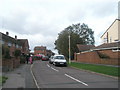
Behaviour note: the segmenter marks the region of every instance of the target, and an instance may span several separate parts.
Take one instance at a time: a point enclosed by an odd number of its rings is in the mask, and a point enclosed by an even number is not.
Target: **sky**
[[[46,46],[48,50],[49,49],[56,53],[58,51],[54,50],[55,46],[54,43],[57,38],[59,33],[63,30],[70,25],[79,23],[83,23],[87,24],[89,28],[90,28],[94,31],[95,43],[96,46],[101,44],[102,43],[100,38],[101,36],[109,27],[114,21],[114,20],[118,18],[118,1],[120,0],[0,0],[0,32],[5,33],[8,31],[10,36],[14,37],[16,34],[18,39],[28,39],[31,51],[33,51],[35,46]]]

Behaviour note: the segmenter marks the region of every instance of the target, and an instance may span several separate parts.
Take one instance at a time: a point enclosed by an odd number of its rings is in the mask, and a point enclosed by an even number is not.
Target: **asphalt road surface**
[[[118,88],[118,80],[113,78],[102,75],[97,74],[89,72],[88,72],[81,70],[70,67],[59,67],[53,66],[53,65],[48,63],[48,61],[42,61],[38,60],[40,61],[35,61],[33,65],[31,67],[32,72],[36,83],[38,88]]]

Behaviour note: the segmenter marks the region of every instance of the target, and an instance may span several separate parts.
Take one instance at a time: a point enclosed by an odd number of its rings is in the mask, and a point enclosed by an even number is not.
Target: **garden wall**
[[[95,51],[83,53],[78,53],[74,55],[75,59],[75,61],[80,62],[86,63],[99,64],[103,64],[114,65],[118,65],[119,64],[120,65],[119,57],[120,55],[119,56],[120,52],[113,52],[109,50],[107,51],[100,51],[100,54],[101,53],[109,55],[110,59],[106,59],[100,58],[99,54],[98,53],[99,51]]]
[[[12,58],[10,59],[2,59],[2,71],[4,72],[13,70],[13,69],[18,67],[20,64],[20,59]]]

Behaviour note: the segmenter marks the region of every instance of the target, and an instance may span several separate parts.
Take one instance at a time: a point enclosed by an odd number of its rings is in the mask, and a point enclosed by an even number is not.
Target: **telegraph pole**
[[[71,55],[70,44],[70,33],[68,37],[69,37],[69,64],[71,64]]]

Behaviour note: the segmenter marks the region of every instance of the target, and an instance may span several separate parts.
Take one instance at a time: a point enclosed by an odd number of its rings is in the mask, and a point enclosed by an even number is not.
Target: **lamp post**
[[[71,62],[71,55],[70,44],[70,33],[68,37],[69,39],[69,65]]]

